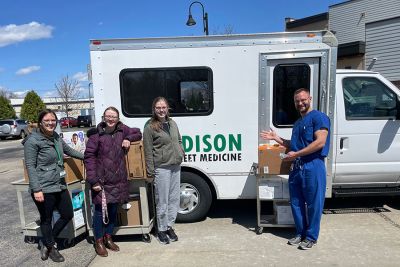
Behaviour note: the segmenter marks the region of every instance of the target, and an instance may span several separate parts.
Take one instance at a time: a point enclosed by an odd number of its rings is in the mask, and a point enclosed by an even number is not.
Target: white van
[[[170,112],[180,129],[186,154],[182,167],[181,188],[181,209],[178,216],[179,221],[195,221],[205,216],[213,199],[235,199],[256,198],[256,183],[254,167],[258,160],[257,150],[260,143],[259,132],[264,129],[275,128],[283,138],[290,138],[293,123],[299,116],[293,105],[293,91],[301,87],[309,88],[313,98],[313,108],[325,112],[332,121],[331,148],[327,161],[327,197],[337,194],[393,194],[398,192],[400,167],[399,112],[399,90],[377,73],[364,71],[338,70],[336,74],[337,40],[329,31],[261,34],[164,38],[90,40],[90,51],[96,118],[100,118],[104,109],[109,106],[116,106],[122,113],[121,120],[128,125],[142,128],[151,115],[151,103],[156,96],[167,97],[171,108]]]

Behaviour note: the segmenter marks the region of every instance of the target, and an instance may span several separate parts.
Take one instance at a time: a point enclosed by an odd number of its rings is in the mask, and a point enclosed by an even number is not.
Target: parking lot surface
[[[66,259],[65,263],[55,264],[49,260],[44,262],[40,260],[37,245],[25,243],[19,219],[16,192],[10,183],[23,177],[22,164],[23,150],[19,140],[0,141],[0,215],[0,235],[0,266],[204,266],[352,266],[400,266],[400,209],[399,198],[387,197],[383,198],[337,199],[327,201],[322,219],[321,232],[317,246],[305,252],[286,244],[287,239],[293,236],[294,230],[290,228],[265,228],[261,235],[257,235],[254,231],[256,224],[256,200],[232,200],[218,201],[213,205],[208,217],[204,221],[188,224],[177,224],[176,229],[180,240],[169,245],[162,245],[153,237],[151,243],[143,243],[140,236],[125,236],[116,238],[117,244],[121,247],[121,251],[116,253],[110,252],[107,258],[96,257],[93,247],[82,236],[73,247],[61,250]],[[39,217],[28,193],[23,199],[26,203],[27,218],[34,220]]]

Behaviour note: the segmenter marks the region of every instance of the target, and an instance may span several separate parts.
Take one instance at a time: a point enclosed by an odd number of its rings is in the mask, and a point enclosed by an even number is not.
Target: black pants
[[[44,193],[44,202],[37,202],[34,198],[33,192],[32,197],[37,207],[40,214],[40,228],[42,233],[44,246],[45,245],[49,247],[55,245],[54,237],[58,237],[57,236],[73,217],[73,211],[71,199],[68,190],[64,190],[60,192],[50,193]],[[60,218],[55,223],[52,229],[52,222],[53,212],[56,208],[60,214]]]

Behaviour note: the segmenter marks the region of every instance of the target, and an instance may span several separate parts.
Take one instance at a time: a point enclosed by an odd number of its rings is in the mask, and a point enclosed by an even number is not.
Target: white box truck
[[[299,116],[293,105],[293,91],[301,87],[309,88],[313,98],[313,108],[326,113],[332,122],[330,155],[326,158],[327,172],[327,197],[334,195],[372,195],[395,194],[399,193],[400,153],[399,89],[376,72],[349,70],[336,70],[337,41],[334,35],[328,31],[312,32],[301,32],[215,36],[133,39],[90,40],[90,51],[96,119],[98,124],[106,107],[115,105],[121,112],[121,120],[128,125],[142,128],[151,115],[151,103],[156,96],[163,96],[167,98],[171,107],[170,112],[180,129],[186,154],[182,167],[181,188],[181,209],[178,216],[179,221],[195,221],[205,216],[213,199],[235,199],[256,198],[256,183],[254,167],[258,160],[258,145],[263,142],[259,137],[259,131],[271,128],[276,129],[282,137],[290,139],[293,124]]]

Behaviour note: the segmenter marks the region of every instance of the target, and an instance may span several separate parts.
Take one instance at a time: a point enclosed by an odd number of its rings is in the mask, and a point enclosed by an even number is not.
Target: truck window
[[[397,108],[397,98],[395,93],[389,88],[376,78],[370,77],[350,77],[342,79],[342,83],[345,108],[346,120],[376,120],[392,118],[396,118]]]
[[[278,128],[291,127],[299,117],[299,115],[295,108],[293,100],[293,95],[294,91],[300,88],[310,88],[310,67],[306,64],[283,64],[277,65],[274,69],[273,78],[273,125]]]
[[[189,68],[135,69],[125,69],[120,72],[120,84],[122,108],[123,114],[128,117],[146,117],[152,114],[151,107],[153,99],[159,96],[163,96],[168,100],[170,107],[170,114],[174,116],[199,116],[211,114],[213,109],[212,86],[212,72],[210,68],[206,67],[193,67]]]

